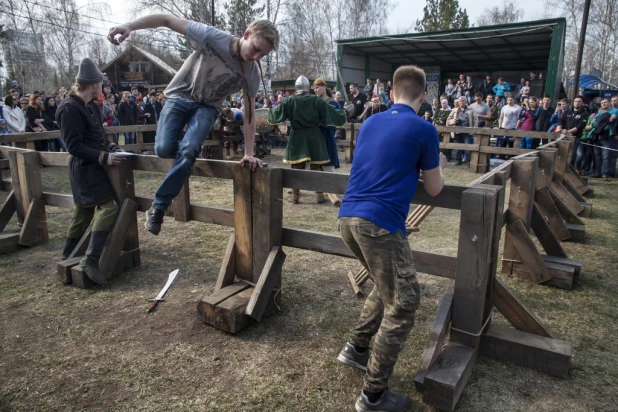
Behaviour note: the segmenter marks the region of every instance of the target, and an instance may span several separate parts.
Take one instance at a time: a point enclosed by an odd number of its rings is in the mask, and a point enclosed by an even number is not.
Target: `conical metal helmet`
[[[303,95],[309,93],[310,89],[310,83],[308,79],[304,76],[302,75],[297,78],[297,79],[295,83],[295,94],[298,95]]]

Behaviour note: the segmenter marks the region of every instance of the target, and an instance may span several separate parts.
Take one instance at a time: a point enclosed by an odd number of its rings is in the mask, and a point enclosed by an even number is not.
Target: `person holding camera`
[[[460,96],[458,100],[458,107],[452,110],[446,123],[447,126],[468,127],[472,127],[474,124],[474,113],[468,106],[467,100],[465,96]],[[469,165],[471,158],[470,151],[457,150],[455,154],[456,158],[456,162],[455,165],[462,165],[462,159],[465,159],[466,164]],[[455,133],[454,139],[454,143],[460,143],[473,144],[473,136],[467,133]]]
[[[528,99],[528,102],[522,103],[522,111],[518,120],[517,127],[519,130],[528,131],[536,131],[535,127],[536,121],[539,115],[538,101],[536,97],[533,96]],[[535,149],[538,145],[538,141],[531,137],[523,137],[520,144],[520,148],[531,149]]]

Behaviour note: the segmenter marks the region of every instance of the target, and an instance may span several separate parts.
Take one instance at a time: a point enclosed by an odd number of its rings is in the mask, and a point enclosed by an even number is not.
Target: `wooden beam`
[[[27,151],[23,152],[19,151],[17,155],[18,172],[21,192],[21,197],[24,207],[30,208],[33,200],[37,198],[40,202],[37,205],[38,222],[34,238],[30,244],[39,243],[47,243],[48,239],[48,235],[47,222],[44,204],[42,200],[43,190],[38,152],[34,151]]]
[[[576,271],[578,267],[562,263],[557,263],[550,260],[543,259],[548,270],[552,278],[543,284],[549,286],[553,286],[562,289],[571,290],[574,284],[576,279]],[[529,276],[529,268],[523,263],[513,263],[513,274],[525,276]]]
[[[549,187],[553,179],[553,173],[555,160],[556,156],[556,152],[551,150],[546,150],[544,151],[539,151],[538,156],[539,160],[537,177],[536,188],[537,189],[544,187]]]
[[[581,194],[565,179],[562,183],[569,193],[579,202],[583,209],[578,215],[582,217],[591,218],[592,216],[592,204],[588,202],[585,198],[583,198]]]
[[[137,211],[137,203],[127,197],[123,202],[111,232],[107,240],[103,253],[101,257],[99,266],[101,271],[108,281],[114,274],[116,263],[120,255],[131,226],[131,222],[135,219],[135,215]]]
[[[551,191],[555,196],[560,198],[564,203],[573,213],[578,214],[582,212],[584,208],[579,202],[564,186],[561,182],[553,181],[551,187]]]
[[[298,229],[283,228],[283,232],[282,245],[286,246],[315,251],[322,253],[329,254],[356,259],[356,257],[347,247],[340,236]],[[457,263],[457,258],[452,256],[422,251],[416,250],[412,250],[414,258],[415,267],[419,272],[452,279],[455,278]]]
[[[571,234],[566,226],[566,224],[557,208],[550,191],[548,187],[538,189],[535,193],[535,205],[542,216],[547,218],[551,230],[559,241],[563,241],[571,238]]]
[[[511,324],[517,329],[526,332],[541,336],[552,337],[550,333],[546,328],[505,284],[497,277],[494,282],[494,305]]]
[[[425,376],[433,365],[443,347],[447,332],[450,324],[454,290],[454,282],[450,282],[442,298],[431,330],[429,336],[428,342],[420,360],[418,369],[414,379],[415,386],[418,392],[423,392]]]
[[[235,265],[236,261],[235,254],[235,234],[236,233],[232,232],[228,241],[222,264],[221,264],[217,280],[215,286],[215,292],[217,292],[223,288],[234,283],[235,277]]]
[[[477,351],[475,348],[450,342],[445,348],[427,374],[424,381],[424,392],[423,401],[427,404],[440,410],[453,411],[464,389],[472,374],[477,358]]]
[[[5,199],[5,200],[0,207],[0,233],[4,230],[7,225],[16,211],[15,199],[15,195],[12,190]]]
[[[506,226],[507,230],[510,234],[519,254],[526,265],[531,279],[538,284],[549,281],[552,277],[548,269],[537,250],[521,220],[518,220]]]
[[[65,284],[72,284],[72,276],[71,271],[73,267],[78,265],[83,257],[79,256],[57,262],[57,273],[60,280]]]
[[[56,207],[72,209],[75,207],[74,201],[72,195],[44,192],[43,195],[45,202],[45,204],[49,206]]]
[[[269,302],[274,298],[273,293],[278,284],[280,288],[281,273],[282,267],[286,256],[281,247],[282,246],[274,246],[266,261],[261,274],[255,286],[253,293],[244,313],[256,321],[260,321]]]
[[[73,250],[69,255],[69,259],[76,257],[80,257],[84,255],[89,245],[90,241],[93,224],[92,221],[83,235],[80,239],[78,243]]]
[[[481,355],[502,362],[510,362],[520,366],[530,368],[556,377],[567,378],[573,353],[571,344],[561,340],[540,336],[495,325],[491,325],[487,332],[483,334],[481,342]]]
[[[564,175],[570,162],[569,152],[572,142],[565,140],[558,142],[556,146],[557,150],[557,154],[555,162],[554,173],[554,181],[562,182],[564,178]]]
[[[132,251],[123,251],[117,259],[112,276],[117,275],[136,266],[139,266],[139,249]],[[88,289],[97,286],[86,274],[81,265],[76,265],[71,268],[71,283],[76,287],[84,289]]]
[[[13,252],[22,249],[18,242],[20,235],[19,231],[6,231],[1,233],[0,234],[0,254],[4,254]]]
[[[39,198],[33,198],[23,223],[20,234],[18,243],[22,246],[32,246],[37,243],[37,240],[41,240],[37,232],[41,224],[41,220],[44,215],[44,202]]]
[[[223,288],[214,294],[203,299],[198,304],[198,315],[202,321],[227,332],[231,333],[235,333],[249,325],[252,319],[245,315],[245,310],[250,299],[253,293],[253,287],[244,281],[240,281]]]
[[[576,192],[580,195],[586,194],[589,190],[589,186],[582,180],[580,176],[576,174],[575,170],[571,166],[565,171],[563,183],[567,183],[571,185]]]
[[[491,272],[492,259],[491,252],[494,246],[495,226],[497,218],[497,206],[498,192],[505,189],[495,186],[488,186],[484,188],[469,188],[463,194],[458,247],[457,264],[450,341],[472,347],[477,347],[480,341],[480,334],[483,329],[487,287]]]
[[[66,152],[38,152],[41,165],[48,166],[64,166],[64,167],[68,166],[70,154]]]
[[[552,228],[549,225],[541,213],[536,205],[535,205],[533,209],[531,228],[545,251],[549,255],[567,258],[568,257],[559,240],[555,235]],[[565,225],[565,229],[568,233],[568,230]],[[570,238],[570,231],[569,236]]]
[[[551,196],[558,211],[566,223],[568,229],[568,224],[572,224],[584,226],[584,222],[565,204],[563,200],[552,191],[551,192]]]

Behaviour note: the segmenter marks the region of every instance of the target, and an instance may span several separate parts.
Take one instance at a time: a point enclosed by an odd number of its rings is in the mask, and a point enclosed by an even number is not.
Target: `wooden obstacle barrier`
[[[519,160],[513,160],[500,170],[495,170],[482,181],[470,186],[446,185],[439,196],[430,197],[420,181],[414,201],[425,206],[412,216],[411,222],[417,221],[434,207],[461,210],[461,217],[457,257],[427,251],[413,250],[417,271],[453,280],[441,304],[414,383],[430,406],[453,410],[472,374],[479,355],[528,367],[556,376],[565,377],[569,370],[572,351],[570,344],[556,339],[496,276],[499,255],[498,251],[503,225],[509,214],[504,212],[505,183],[518,174]],[[198,302],[197,309],[200,319],[222,330],[236,333],[279,308],[283,292],[281,288],[282,266],[286,258],[282,247],[292,247],[356,259],[339,236],[282,226],[282,194],[284,188],[335,193],[345,193],[350,175],[291,169],[264,168],[252,173],[235,162],[199,160],[195,165],[191,175],[233,179],[234,210],[190,204],[189,188],[185,186],[168,212],[179,221],[194,220],[233,227],[213,293]],[[118,218],[132,220],[136,204],[138,211],[146,211],[152,202],[151,198],[136,196],[132,191],[132,170],[166,173],[171,165],[171,159],[135,155],[129,157],[113,182],[123,206]],[[73,207],[70,195],[40,192],[40,197],[48,206]],[[66,166],[68,158],[66,154],[35,153],[41,164]],[[495,306],[515,329],[492,326],[491,316]],[[130,230],[123,251],[114,250],[119,262],[131,262],[133,256],[127,257],[135,244],[127,246]],[[107,266],[106,273],[113,273],[123,267],[119,266]],[[537,158],[523,161],[525,165],[538,165]],[[512,230],[520,234],[522,227],[518,224]]]

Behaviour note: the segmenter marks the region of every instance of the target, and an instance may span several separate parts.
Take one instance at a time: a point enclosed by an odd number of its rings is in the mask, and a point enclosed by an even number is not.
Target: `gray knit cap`
[[[99,69],[93,61],[89,58],[84,58],[80,64],[79,70],[76,78],[76,82],[82,84],[94,84],[99,83],[103,81],[103,75]]]

